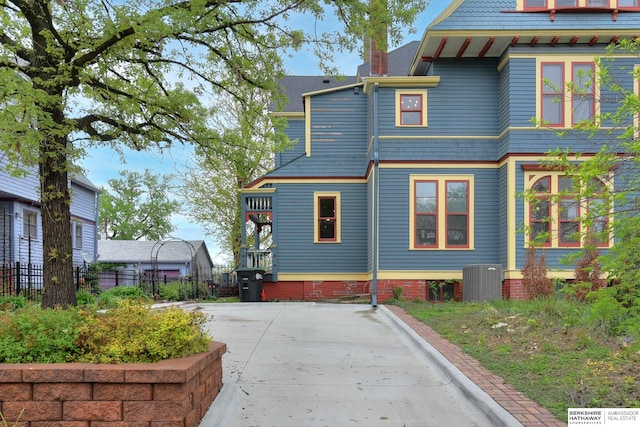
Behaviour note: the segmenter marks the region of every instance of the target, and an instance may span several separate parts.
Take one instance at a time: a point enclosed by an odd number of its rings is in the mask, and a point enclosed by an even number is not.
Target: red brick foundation
[[[507,279],[503,281],[502,288],[502,295],[504,299],[512,299],[519,300],[528,298],[528,293],[523,287],[521,279]]]
[[[0,364],[0,411],[10,426],[26,427],[197,427],[222,387],[222,356],[226,351],[226,343],[213,342],[208,352],[187,357],[146,364],[97,364],[79,363],[57,364]]]
[[[264,282],[263,286],[267,301],[277,300],[282,301],[322,301],[370,293],[371,289],[371,282],[331,281],[292,281],[290,282]],[[383,303],[393,297],[393,288],[402,287],[402,297],[406,300],[439,301],[444,300],[440,297],[435,299],[429,288],[429,280],[378,280],[377,293],[379,302]],[[527,299],[527,293],[519,279],[507,279],[502,282],[502,298],[507,299]],[[453,301],[463,301],[463,281],[458,281],[453,284]]]
[[[322,301],[336,299],[369,293],[369,282],[355,281],[291,281],[289,282],[264,282],[263,286],[266,296],[266,300],[295,301]]]

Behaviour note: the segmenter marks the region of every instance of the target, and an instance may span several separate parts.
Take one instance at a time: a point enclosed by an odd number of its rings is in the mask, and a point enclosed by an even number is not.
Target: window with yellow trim
[[[517,10],[532,11],[564,9],[569,9],[569,11],[573,11],[576,9],[587,9],[591,8],[602,9],[614,9],[618,8],[623,9],[633,9],[640,8],[640,0],[519,0]]]
[[[314,243],[341,243],[340,206],[340,192],[316,192],[314,195],[314,216],[315,220],[314,231]]]
[[[473,245],[473,176],[438,176],[414,175],[410,178],[410,249],[470,249]]]
[[[596,74],[595,63],[591,61],[540,61],[539,68],[539,116],[544,126],[556,127],[575,126],[595,118],[597,107],[597,89],[595,81]]]
[[[396,126],[411,127],[427,127],[427,90],[396,90]]]
[[[589,186],[595,196],[588,200],[583,200],[578,196],[579,192],[573,179],[565,176],[564,172],[546,172],[532,173],[526,172],[527,189],[531,192],[526,205],[525,219],[529,242],[535,241],[537,245],[544,247],[581,247],[589,241],[593,242],[600,247],[608,247],[610,242],[609,221],[610,213],[606,199],[606,184],[596,179]]]

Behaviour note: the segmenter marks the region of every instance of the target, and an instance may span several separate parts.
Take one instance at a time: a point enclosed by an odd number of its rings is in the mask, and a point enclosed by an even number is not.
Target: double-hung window
[[[438,229],[437,225],[438,209],[437,203],[438,185],[437,181],[425,181],[415,181],[415,246],[425,248],[429,247],[433,248],[437,247],[438,243],[437,233]]]
[[[542,63],[542,118],[543,124],[551,126],[564,126],[564,93],[565,89],[564,72],[564,63]]]
[[[410,233],[409,237],[411,249],[470,249],[473,245],[473,230],[471,226],[473,210],[473,176],[467,176],[435,176],[414,175],[410,176]]]
[[[559,246],[579,246],[580,242],[580,220],[581,218],[580,205],[576,195],[573,179],[569,177],[560,176],[558,179],[558,189],[562,195],[559,200],[558,205],[558,241]]]
[[[572,63],[573,84],[572,97],[572,125],[576,125],[583,121],[593,119],[595,115],[595,87],[594,83],[595,71],[595,67],[594,63]]]
[[[427,127],[427,90],[419,90],[396,90],[396,126],[401,127]]]
[[[547,8],[547,0],[525,0],[524,5],[525,9],[530,9]]]
[[[314,216],[315,220],[314,235],[314,242],[319,243],[340,243],[341,239],[340,210],[340,193],[326,192],[316,192],[314,195]]]
[[[541,61],[539,71],[540,80],[539,115],[544,126],[556,127],[575,126],[594,119],[596,115],[597,88],[595,82],[596,71],[594,62],[590,61]]]
[[[76,221],[72,223],[73,234],[74,232],[73,238],[74,248],[81,249],[82,249],[83,245],[83,225],[80,221]]]
[[[522,9],[523,11],[557,10],[568,9],[573,12],[576,9],[600,8],[604,9],[629,8],[636,8],[640,7],[640,0],[523,0]]]
[[[23,210],[23,237],[30,239],[37,239],[38,235],[37,212],[29,210]]]

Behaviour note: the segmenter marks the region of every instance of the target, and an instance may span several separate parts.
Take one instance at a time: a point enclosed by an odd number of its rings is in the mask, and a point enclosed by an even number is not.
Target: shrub
[[[21,296],[4,296],[0,298],[0,311],[10,311],[15,310],[19,308],[24,308],[28,306],[28,301],[25,297]]]
[[[106,308],[108,309],[117,307],[118,302],[126,299],[141,302],[147,302],[149,299],[141,288],[136,286],[118,286],[103,292],[96,297],[96,304],[101,308]]]
[[[546,255],[543,252],[538,258],[536,248],[532,246],[528,248],[525,263],[521,271],[523,276],[522,284],[527,293],[529,299],[534,299],[543,296],[550,296],[553,292],[553,280],[547,277]]]
[[[84,289],[80,289],[76,294],[77,305],[81,307],[88,306],[92,305],[96,303],[96,299],[88,290]]]
[[[78,342],[82,355],[80,361],[95,363],[112,363],[155,362],[161,360],[181,357],[206,351],[211,338],[202,330],[207,319],[206,315],[200,312],[184,311],[178,308],[171,308],[167,310],[150,310],[148,306],[132,304],[128,301],[121,301],[117,308],[102,313],[96,312],[89,313],[89,321],[80,328]]]
[[[0,363],[57,363],[73,361],[77,357],[78,351],[76,344],[79,329],[87,320],[75,309],[42,309],[36,306],[30,306],[0,315]]]
[[[403,300],[403,292],[404,288],[401,286],[394,286],[392,289],[392,299],[396,301],[400,301]]]
[[[595,246],[589,246],[584,249],[582,257],[576,261],[575,268],[575,284],[569,286],[568,295],[580,301],[585,301],[589,293],[597,290],[606,286],[607,282],[601,276],[602,268],[598,259],[600,252]]]
[[[153,310],[147,305],[136,304],[128,300],[122,300],[116,308],[103,312],[82,308],[54,309],[41,309],[35,305],[10,312],[0,313],[0,363],[61,363],[66,362],[125,363],[154,362],[166,359],[176,358],[207,351],[211,338],[203,331],[207,316],[201,312],[184,311],[177,308],[166,310]]]
[[[165,300],[174,301],[178,301],[182,299],[182,285],[178,282],[174,282],[172,283],[160,285],[159,290],[160,299]]]

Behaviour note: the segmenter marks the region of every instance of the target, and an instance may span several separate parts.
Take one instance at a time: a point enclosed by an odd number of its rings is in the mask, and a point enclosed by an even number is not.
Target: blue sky
[[[125,151],[126,163],[122,163],[119,155],[110,148],[97,148],[92,150],[83,161],[82,165],[88,178],[98,187],[108,187],[108,179],[118,179],[120,170],[142,171],[149,169],[156,174],[162,174],[175,173],[188,167],[191,151],[189,147],[178,146],[165,153]],[[172,237],[188,240],[205,240],[208,249],[214,261],[221,262],[229,257],[222,253],[217,244],[209,237],[205,235],[201,226],[193,222],[183,214],[172,217],[172,222],[176,227]],[[287,71],[292,75],[323,75],[317,66],[317,62],[310,49],[304,48],[285,59]],[[425,27],[435,19],[453,0],[431,0],[430,6],[417,17],[415,27],[417,31],[413,34],[406,33],[402,44],[422,38]],[[340,73],[346,75],[354,75],[358,65],[362,62],[358,52],[346,52],[334,57],[334,62]],[[301,23],[307,28],[318,24],[318,33],[322,32],[322,26],[329,28],[333,23],[329,21],[325,23],[315,23],[312,18],[301,17]],[[389,46],[393,49],[399,46]]]

